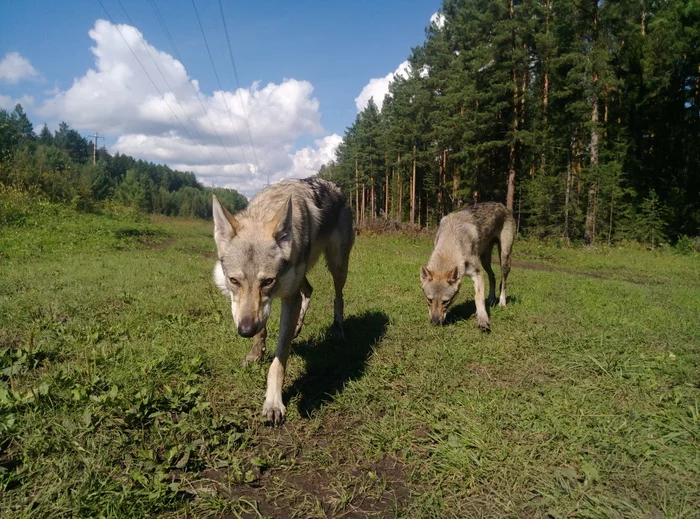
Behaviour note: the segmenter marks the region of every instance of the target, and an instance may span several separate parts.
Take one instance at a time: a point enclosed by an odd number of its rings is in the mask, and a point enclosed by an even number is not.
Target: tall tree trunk
[[[375,185],[373,180],[371,187],[371,191],[370,195],[371,199],[371,218],[375,218],[376,216],[376,206],[375,199],[376,201]]]
[[[391,184],[393,191],[393,196],[389,205],[390,212],[387,216],[388,220],[395,216],[394,204],[395,206],[398,190],[393,186],[396,186],[396,179],[397,177],[396,166],[392,166],[391,171]]]
[[[547,135],[549,129],[548,124],[548,111],[550,83],[550,67],[549,63],[550,59],[549,39],[551,14],[551,0],[546,0],[545,5],[545,39],[548,43],[545,47],[543,71],[543,85],[542,100],[543,112],[542,116],[543,120],[543,129],[544,133],[543,138]],[[546,174],[547,166],[547,154],[543,146],[540,153],[540,169],[543,174]],[[534,177],[534,173],[530,177]]]
[[[509,146],[509,164],[507,184],[507,190],[506,205],[509,210],[513,210],[514,201],[515,181],[516,173],[515,169],[516,159],[516,144],[514,139]],[[517,129],[517,117],[514,113],[513,126],[513,130],[514,136]]]
[[[363,225],[365,223],[366,203],[366,187],[363,181],[362,186],[362,211],[361,221]]]
[[[569,159],[567,162],[567,172],[565,192],[564,217],[565,217],[564,226],[564,237],[568,245],[569,241],[570,243],[569,228],[570,199],[571,192],[572,180],[572,167],[571,162]]]
[[[422,200],[420,196],[417,196],[418,207],[417,214],[417,223],[420,228],[421,225],[421,204]]]
[[[385,171],[385,183],[384,218],[389,220],[390,210],[390,202],[389,204],[390,196],[390,167],[388,157],[388,152],[386,152],[385,155],[386,170]]]
[[[369,190],[369,194],[370,200],[369,199],[370,211],[370,217],[373,218],[375,217],[375,181],[373,164],[373,160],[370,154],[370,170],[369,168],[371,185]],[[370,151],[371,149],[371,139],[370,141]]]
[[[444,192],[447,188],[446,186],[447,182],[447,149],[443,149],[443,177],[442,181],[443,187]],[[445,215],[447,211],[444,202],[443,202],[443,206],[439,215],[440,219]],[[443,193],[443,200],[445,196]]]
[[[591,245],[595,244],[596,232],[596,224],[598,200],[598,192],[599,140],[598,118],[599,102],[598,96],[595,92],[592,98],[592,107],[591,120],[592,124],[590,148],[590,162],[593,178],[589,181],[587,209],[585,224],[585,240],[587,244]],[[597,77],[594,73],[593,77],[595,85]]]
[[[511,70],[513,90],[513,118],[511,143],[509,147],[509,158],[507,186],[506,207],[513,212],[514,204],[515,180],[516,173],[515,171],[516,157],[516,141],[515,136],[518,130],[518,79],[515,65]],[[514,0],[510,0],[510,19],[513,20],[515,14],[514,7]],[[512,39],[512,46],[511,50],[514,56],[516,46],[514,29],[513,28]]]
[[[360,219],[360,214],[359,193],[359,177],[358,164],[358,160],[359,159],[355,158],[355,215],[356,225],[359,225]]]
[[[457,167],[452,167],[452,206],[451,210],[455,210],[461,205],[461,201],[458,199],[459,195],[459,178],[458,174]]]
[[[549,46],[547,46],[545,51],[544,62],[543,94],[543,118],[546,125],[549,99],[550,80],[549,77]],[[545,19],[545,33],[547,42],[549,42],[550,24],[552,6],[551,5],[551,0],[546,0],[545,5],[546,12]]]
[[[523,71],[521,76],[520,105],[520,127],[525,129],[526,115],[526,94],[528,82],[528,70],[526,66]],[[527,54],[527,45],[523,44],[523,49],[526,56]],[[520,141],[522,145],[523,140],[521,137]]]
[[[591,245],[595,244],[596,234],[596,225],[598,198],[599,134],[598,122],[599,118],[598,75],[593,63],[592,83],[591,131],[590,148],[590,164],[593,177],[589,180],[587,209],[585,223],[585,240],[587,244]],[[593,10],[593,40],[592,44],[596,45],[598,34],[598,19],[597,0],[595,0]]]
[[[439,165],[438,182],[437,203],[437,207],[440,218],[444,213],[444,193],[445,185],[444,180],[445,176],[444,169],[444,150],[441,154]]]
[[[411,191],[410,216],[410,223],[415,225],[416,207],[416,156],[416,151],[417,147],[414,143],[413,151],[412,168]]]
[[[401,157],[400,152],[398,152],[397,165],[398,194],[398,204],[397,208],[398,214],[398,221],[402,223],[402,217],[403,215],[402,211],[403,191],[403,187],[401,175]]]
[[[612,245],[612,240],[613,218],[613,211],[615,199],[615,171],[613,168],[612,186],[611,190],[610,211],[609,223],[608,240],[608,245]]]

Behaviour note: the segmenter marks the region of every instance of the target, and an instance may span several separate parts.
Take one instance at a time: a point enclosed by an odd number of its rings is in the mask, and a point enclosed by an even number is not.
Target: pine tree
[[[53,139],[54,141],[53,135],[45,123],[43,126],[38,138],[38,141],[40,144],[49,146],[53,144]]]

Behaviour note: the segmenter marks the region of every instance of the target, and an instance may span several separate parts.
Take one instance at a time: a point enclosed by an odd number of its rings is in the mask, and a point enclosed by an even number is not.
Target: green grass
[[[287,423],[278,430],[265,426],[260,415],[269,361],[244,368],[239,365],[251,344],[235,334],[227,303],[210,282],[214,253],[211,223],[70,213],[50,208],[0,233],[0,517],[582,517],[671,518],[696,517],[700,506],[700,353],[700,261],[699,256],[625,249],[561,249],[532,242],[516,241],[507,308],[491,308],[492,334],[483,334],[476,328],[470,283],[465,282],[448,327],[430,327],[417,273],[431,251],[430,237],[359,235],[353,252],[346,294],[346,345],[331,341],[332,295],[330,275],[320,266],[309,276],[315,291],[304,329],[295,343],[286,380]],[[279,310],[276,302],[270,322],[270,347],[276,338]]]

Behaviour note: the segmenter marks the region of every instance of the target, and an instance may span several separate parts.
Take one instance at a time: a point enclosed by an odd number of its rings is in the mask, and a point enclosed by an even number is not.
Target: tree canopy
[[[12,112],[0,109],[0,184],[43,197],[54,202],[71,203],[80,208],[88,208],[102,202],[115,202],[138,211],[188,217],[211,218],[212,192],[231,210],[236,211],[247,206],[247,199],[234,190],[221,188],[214,189],[202,187],[193,173],[173,170],[167,166],[136,159],[120,153],[113,155],[102,149],[94,150],[94,145],[63,121],[53,135],[45,124],[38,136],[19,103]]]
[[[437,20],[426,29],[425,41],[410,51],[408,77],[395,76],[381,110],[371,101],[347,130],[334,162],[324,166],[319,174],[335,180],[349,192],[359,221],[368,217],[386,217],[435,227],[443,215],[474,201],[501,200],[514,211],[522,234],[540,237],[559,237],[591,244],[623,240],[658,241],[683,235],[698,236],[700,219],[700,4],[694,0],[556,0],[444,0]],[[651,225],[649,207],[656,207]]]

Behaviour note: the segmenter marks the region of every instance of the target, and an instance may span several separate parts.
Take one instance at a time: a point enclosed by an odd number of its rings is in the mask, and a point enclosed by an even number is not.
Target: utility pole
[[[95,132],[94,137],[93,157],[93,165],[97,164],[96,163],[96,158],[97,142],[98,138],[103,139],[105,138],[100,136],[99,136],[97,132]]]

